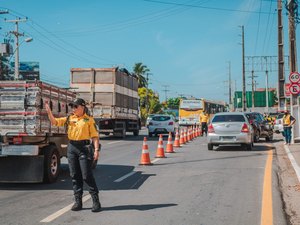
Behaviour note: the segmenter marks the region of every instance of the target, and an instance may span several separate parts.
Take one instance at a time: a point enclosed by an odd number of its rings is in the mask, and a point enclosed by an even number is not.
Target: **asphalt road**
[[[192,142],[179,149],[175,149],[176,153],[166,154],[167,158],[159,159],[154,158],[156,151],[158,138],[154,137],[148,140],[151,160],[155,162],[153,166],[139,166],[141,154],[143,135],[136,137],[129,135],[126,139],[122,140],[109,137],[101,137],[102,147],[101,158],[95,171],[95,176],[100,190],[100,199],[103,209],[101,213],[94,213],[90,211],[92,203],[87,191],[85,191],[84,210],[77,212],[73,212],[69,210],[73,200],[71,183],[65,158],[62,164],[62,172],[57,183],[51,184],[0,184],[0,225],[15,224],[29,225],[36,224],[69,224],[142,225],[240,225],[257,225],[270,224],[262,222],[262,218],[272,219],[274,225],[285,225],[286,223],[280,192],[278,188],[277,169],[277,162],[273,157],[270,173],[270,191],[265,191],[266,176],[266,166],[272,152],[274,152],[273,145],[263,142],[258,143],[252,151],[247,151],[237,147],[221,147],[214,151],[207,151],[206,137],[199,137]],[[272,207],[265,207],[263,202],[271,202]],[[266,194],[272,198],[264,200]],[[164,146],[168,138],[164,137]],[[147,134],[143,130],[142,134]]]

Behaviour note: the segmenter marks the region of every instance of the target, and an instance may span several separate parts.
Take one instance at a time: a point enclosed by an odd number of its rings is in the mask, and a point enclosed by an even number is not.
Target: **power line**
[[[207,9],[210,10],[227,11],[237,12],[246,13],[255,13],[264,14],[268,14],[268,12],[262,12],[246,10],[231,9],[227,8],[223,8],[211,7],[195,5],[185,4],[179,3],[169,2],[154,0],[145,0],[143,1],[156,3],[163,4],[174,5],[190,7],[197,8]]]

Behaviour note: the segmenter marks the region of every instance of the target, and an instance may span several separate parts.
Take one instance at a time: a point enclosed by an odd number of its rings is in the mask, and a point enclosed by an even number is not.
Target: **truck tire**
[[[213,150],[213,144],[208,144],[208,150]]]
[[[44,182],[48,183],[52,183],[56,181],[58,177],[59,173],[60,165],[60,156],[58,151],[55,145],[50,145],[44,148]]]

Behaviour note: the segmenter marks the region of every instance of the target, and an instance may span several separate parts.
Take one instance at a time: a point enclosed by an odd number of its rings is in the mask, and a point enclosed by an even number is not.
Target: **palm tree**
[[[144,63],[138,62],[140,63],[135,63],[134,68],[133,66],[133,70],[138,79],[139,88],[144,87],[146,87],[147,89],[148,83],[148,82],[146,78],[145,79],[145,74],[151,70],[145,65],[142,64]]]

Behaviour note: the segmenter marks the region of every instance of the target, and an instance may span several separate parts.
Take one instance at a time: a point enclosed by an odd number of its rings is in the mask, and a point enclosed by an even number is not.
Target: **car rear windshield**
[[[280,119],[283,118],[284,114],[279,114],[276,119]]]
[[[157,121],[165,121],[170,120],[170,117],[168,116],[154,116],[152,119],[152,120]]]
[[[245,119],[243,115],[216,115],[213,119],[212,121],[213,123],[224,122],[245,122]]]

